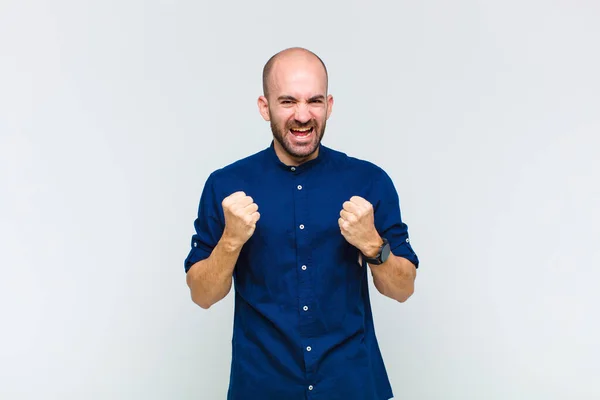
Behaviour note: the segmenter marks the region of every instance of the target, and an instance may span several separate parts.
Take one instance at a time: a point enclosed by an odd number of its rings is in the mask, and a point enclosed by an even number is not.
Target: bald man
[[[375,333],[368,288],[368,270],[372,275],[375,287],[382,294],[400,302],[406,301],[412,294],[419,261],[410,244],[407,225],[402,221],[398,195],[390,176],[373,163],[349,156],[321,144],[334,99],[328,92],[328,72],[321,59],[306,49],[290,48],[273,55],[263,69],[263,95],[258,98],[259,113],[270,124],[273,136],[270,147],[213,172],[207,179],[201,197],[189,254],[184,263],[192,300],[205,310],[225,297],[234,285],[235,303],[231,370],[227,399],[294,400],[299,399],[388,400],[393,395]]]

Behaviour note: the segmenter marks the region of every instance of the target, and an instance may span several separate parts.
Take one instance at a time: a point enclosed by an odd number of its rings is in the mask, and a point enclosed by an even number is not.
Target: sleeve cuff
[[[196,247],[191,249],[190,253],[189,253],[184,262],[185,273],[187,273],[194,264],[207,258],[210,256],[211,252],[201,248]]]
[[[406,258],[414,264],[417,269],[419,265],[419,261],[418,257],[410,245],[408,241],[400,244],[391,249],[392,253],[396,256]]]

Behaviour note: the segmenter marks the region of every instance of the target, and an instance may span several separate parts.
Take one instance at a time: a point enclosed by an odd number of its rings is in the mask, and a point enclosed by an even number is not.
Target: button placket
[[[306,170],[301,174],[294,174],[293,185],[294,208],[296,225],[297,266],[298,270],[298,304],[301,342],[304,355],[304,362],[307,373],[311,374],[315,367],[314,364],[318,356],[314,349],[316,345],[313,332],[314,330],[314,319],[310,311],[309,304],[312,308],[313,296],[313,289],[311,285],[311,270],[308,268],[311,264],[311,244],[312,242],[310,226],[309,213],[310,208],[308,196]]]

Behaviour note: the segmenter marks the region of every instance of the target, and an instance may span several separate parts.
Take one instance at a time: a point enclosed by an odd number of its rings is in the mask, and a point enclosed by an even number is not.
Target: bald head
[[[323,61],[314,53],[306,49],[298,47],[293,47],[281,51],[271,57],[265,65],[263,69],[263,95],[268,98],[268,95],[273,84],[273,80],[272,78],[274,70],[279,67],[284,67],[291,64],[296,65],[301,65],[303,64],[309,66],[312,64],[318,64],[324,74],[325,84],[327,88],[328,76],[327,69]]]

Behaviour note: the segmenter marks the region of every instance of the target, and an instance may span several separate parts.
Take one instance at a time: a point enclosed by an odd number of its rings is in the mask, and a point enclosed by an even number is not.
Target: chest
[[[358,181],[351,176],[334,174],[326,176],[295,176],[283,181],[265,181],[252,193],[253,189],[248,188],[249,195],[253,197],[258,206],[261,217],[249,245],[257,244],[276,245],[283,241],[289,244],[304,240],[309,240],[317,243],[334,235],[339,235],[338,221],[344,202],[349,200],[353,196],[369,197],[370,182]]]

